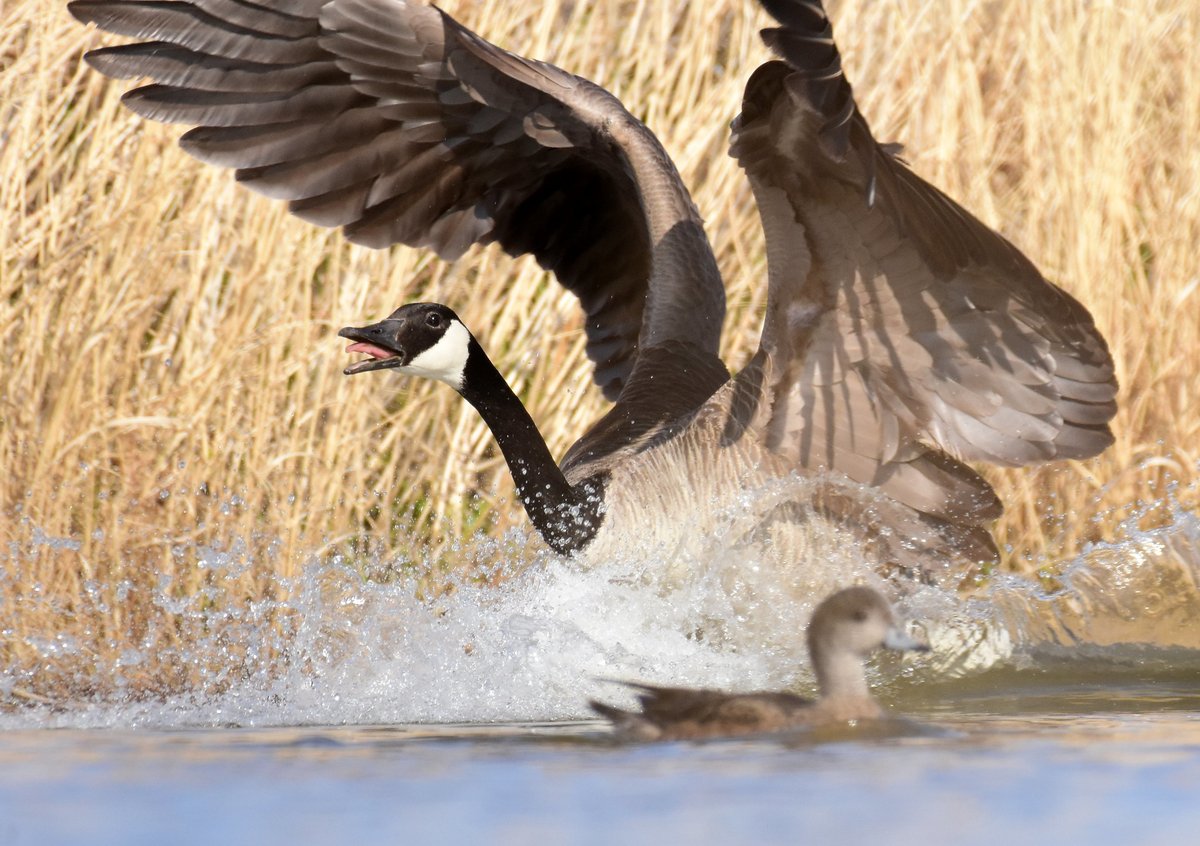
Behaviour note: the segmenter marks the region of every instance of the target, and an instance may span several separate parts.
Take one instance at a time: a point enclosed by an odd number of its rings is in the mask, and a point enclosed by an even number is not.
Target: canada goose
[[[861,586],[840,590],[818,604],[807,629],[808,648],[820,695],[815,702],[787,692],[757,692],[733,695],[716,690],[662,687],[642,684],[627,684],[639,691],[640,711],[627,711],[593,700],[590,707],[611,721],[618,736],[626,740],[693,740],[772,732],[881,718],[887,713],[869,693],[863,665],[864,659],[877,649],[928,651],[928,646],[915,640],[897,626],[890,604],[875,589]]]
[[[119,34],[159,40],[93,50],[86,60],[106,75],[157,80],[126,95],[128,106],[151,119],[197,124],[180,143],[199,159],[236,169],[239,182],[289,203],[292,212],[368,246],[423,245],[452,260],[474,243],[498,242],[511,254],[531,253],[580,299],[596,382],[614,405],[556,464],[530,418],[465,326],[442,304],[407,305],[375,325],[341,330],[368,359],[347,373],[389,368],[448,381],[480,410],[503,450],[532,523],[553,549],[568,554],[596,544],[608,524],[640,530],[667,512],[664,500],[799,471],[821,480],[814,513],[875,540],[900,538],[921,548],[978,560],[996,554],[986,525],[1002,512],[992,488],[963,462],[977,460],[1012,465],[1095,455],[1110,444],[1116,385],[1109,351],[1086,308],[1042,276],[1014,246],[912,172],[874,139],[846,81],[827,17],[818,0],[761,0],[780,25],[761,34],[777,56],[750,75],[730,149],[747,174],[761,215],[768,253],[768,301],[759,350],[733,379],[716,355],[724,312],[724,288],[697,210],[659,140],[606,90],[551,65],[518,57],[488,43],[436,8],[404,0],[298,0],[280,11],[231,0],[160,3],[82,1],[69,4],[74,16]]]

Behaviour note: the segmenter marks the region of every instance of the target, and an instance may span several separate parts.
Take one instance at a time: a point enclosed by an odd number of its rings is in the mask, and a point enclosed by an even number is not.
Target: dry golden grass
[[[521,524],[507,474],[475,412],[442,385],[409,383],[394,396],[392,379],[344,377],[340,325],[381,317],[406,300],[439,299],[454,305],[482,339],[559,454],[602,409],[583,354],[577,307],[534,263],[483,249],[450,267],[420,250],[367,251],[299,221],[177,150],[178,129],[147,123],[118,105],[123,89],[80,64],[81,53],[104,39],[73,21],[58,0],[10,0],[0,7],[0,404],[0,671],[26,695],[104,685],[103,672],[129,646],[170,657],[204,626],[200,617],[162,606],[165,594],[187,607],[240,606],[282,590],[279,580],[325,549],[374,543],[414,558],[480,526]],[[901,140],[914,167],[1019,244],[1045,271],[1089,306],[1112,345],[1123,387],[1115,447],[1095,461],[991,474],[1010,510],[996,530],[1015,567],[1072,554],[1086,540],[1110,536],[1137,501],[1160,498],[1168,480],[1194,483],[1200,453],[1200,289],[1200,70],[1200,7],[1192,0],[892,0],[831,3],[850,78],[879,138]],[[731,316],[723,355],[736,368],[755,346],[765,286],[763,248],[749,189],[724,148],[745,78],[767,56],[755,33],[768,21],[751,0],[549,0],[541,4],[458,0],[443,7],[499,45],[559,64],[611,88],[662,137],[704,213],[729,289]],[[163,656],[135,685],[152,691],[187,682],[189,669]],[[196,566],[223,549],[228,567]]]

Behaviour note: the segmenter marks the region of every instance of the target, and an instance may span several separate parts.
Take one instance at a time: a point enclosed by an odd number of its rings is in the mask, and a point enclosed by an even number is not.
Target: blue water
[[[1190,694],[1175,690],[1174,703],[1193,709],[1093,714],[936,714],[921,719],[925,731],[898,737],[853,737],[825,743],[769,740],[638,746],[614,746],[595,722],[546,725],[157,730],[20,730],[0,735],[0,843],[10,846],[174,844],[655,843],[800,843],[1005,844],[1019,843],[1194,844],[1200,829],[1200,685]]]

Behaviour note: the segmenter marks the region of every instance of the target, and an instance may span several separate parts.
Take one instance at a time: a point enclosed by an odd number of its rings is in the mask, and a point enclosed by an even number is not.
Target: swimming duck
[[[288,202],[292,212],[368,246],[419,245],[453,260],[474,243],[498,242],[511,254],[531,253],[580,299],[596,383],[614,404],[556,464],[531,418],[454,312],[441,303],[406,305],[381,322],[340,332],[368,359],[346,373],[385,369],[445,380],[481,411],[505,455],[532,523],[552,548],[567,555],[598,548],[605,536],[678,532],[706,499],[798,472],[819,481],[788,519],[831,526],[876,545],[879,556],[917,568],[932,560],[993,558],[996,550],[986,526],[1002,512],[993,490],[965,461],[1014,465],[1095,455],[1111,443],[1116,386],[1111,356],[1087,309],[1042,276],[1017,248],[914,173],[874,138],[855,102],[823,6],[815,0],[761,0],[778,24],[761,35],[777,56],[750,75],[729,148],[750,181],[766,235],[768,299],[759,350],[733,378],[717,354],[725,307],[723,285],[697,209],[659,140],[608,91],[556,67],[492,46],[436,8],[408,0],[300,0],[276,9],[229,0],[147,3],[130,0],[77,0],[70,12],[109,31],[153,41],[93,50],[87,61],[110,76],[154,78],[123,98],[132,109],[152,119],[197,124],[180,139],[184,150],[208,162],[236,169],[240,183]]]
[[[808,647],[820,694],[815,702],[787,692],[725,693],[717,690],[664,687],[641,684],[627,685],[639,691],[640,711],[628,711],[593,700],[589,704],[598,713],[611,721],[618,736],[628,741],[696,740],[814,728],[887,717],[885,709],[870,695],[862,661],[877,649],[928,651],[928,646],[914,639],[898,627],[890,605],[878,591],[863,585],[839,590],[821,602],[815,610],[807,630]]]

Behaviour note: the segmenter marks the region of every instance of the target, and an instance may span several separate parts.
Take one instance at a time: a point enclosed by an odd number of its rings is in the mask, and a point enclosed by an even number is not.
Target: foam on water
[[[657,553],[582,564],[543,554],[525,562],[502,559],[514,539],[476,539],[473,555],[495,561],[498,578],[458,582],[452,591],[433,599],[419,599],[416,580],[363,581],[346,561],[313,562],[282,592],[289,598],[236,609],[197,609],[162,585],[157,602],[179,604],[178,613],[200,614],[206,636],[188,645],[180,660],[213,666],[203,687],[164,701],[90,701],[51,711],[36,708],[0,716],[0,726],[275,725],[548,720],[588,716],[588,697],[627,703],[629,694],[603,679],[613,678],[739,689],[801,687],[811,684],[802,634],[815,597],[765,571],[752,552],[731,548],[716,531],[673,565],[667,580]],[[1018,576],[1002,576],[969,599],[933,586],[906,585],[897,607],[935,647],[929,657],[882,660],[872,668],[876,682],[888,686],[975,674],[990,667],[1035,661],[1039,650],[1087,646],[1090,661],[1103,654],[1117,659],[1139,645],[1200,650],[1200,519],[1178,508],[1172,525],[1095,547],[1064,567],[1054,590]],[[813,579],[881,581],[866,563],[832,548]],[[218,572],[236,559],[208,551],[196,564]],[[146,656],[130,648],[112,672],[135,671]],[[67,644],[43,644],[48,661]],[[265,624],[268,618],[289,620],[285,627]],[[0,673],[0,694],[13,681]]]

